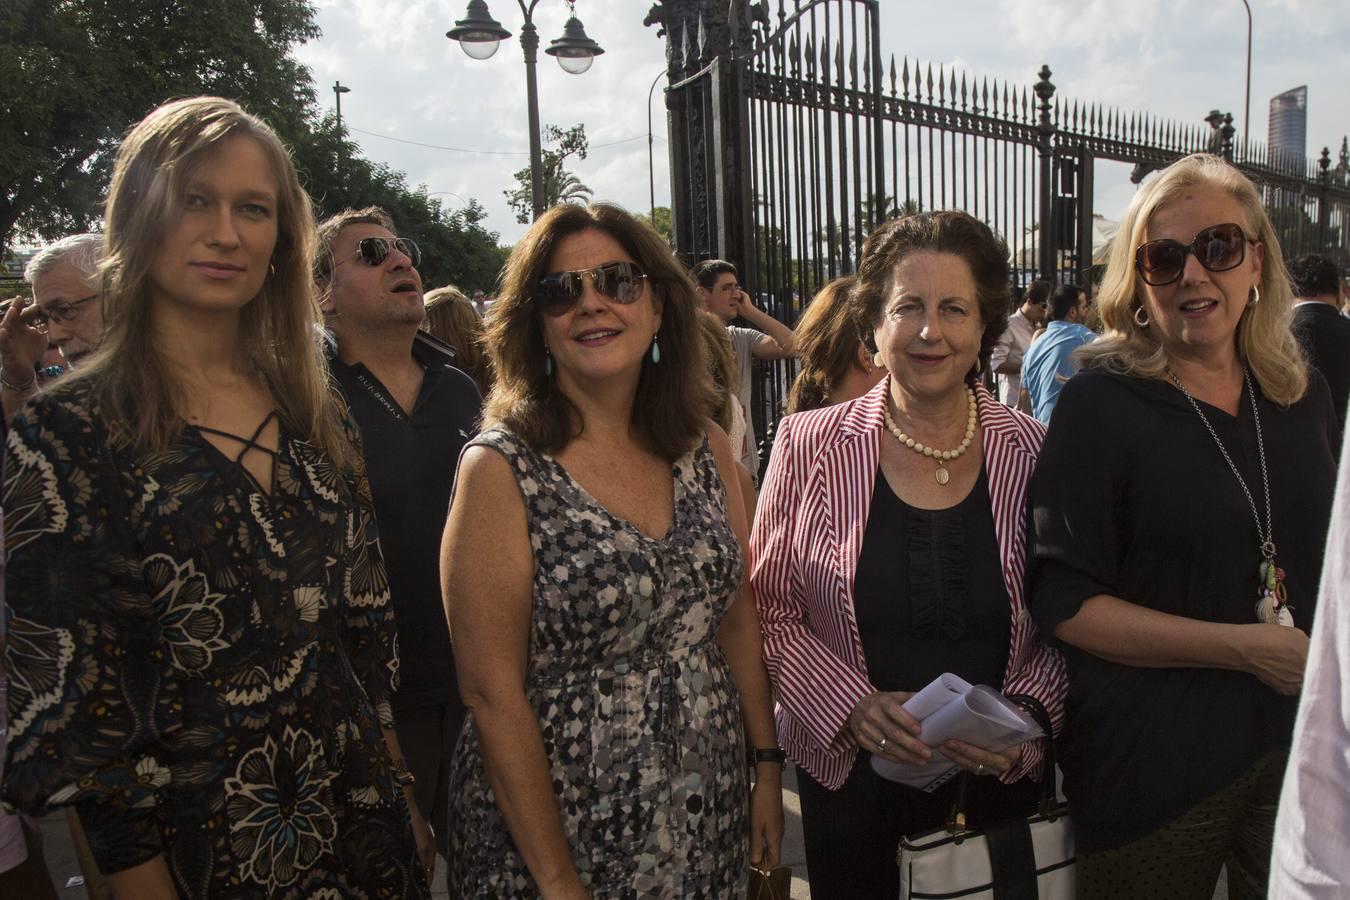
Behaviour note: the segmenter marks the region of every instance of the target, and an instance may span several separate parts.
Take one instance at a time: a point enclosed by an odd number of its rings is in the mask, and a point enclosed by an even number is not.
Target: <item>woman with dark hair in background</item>
[[[1044,712],[1057,730],[1065,687],[1062,659],[1043,643],[1024,609],[1022,577],[1025,555],[1026,491],[1044,426],[998,402],[978,381],[1009,314],[1007,247],[987,226],[963,212],[941,211],[900,218],[877,227],[865,243],[850,303],[856,331],[888,377],[854,401],[786,417],[777,434],[752,538],[752,581],[763,624],[765,655],[779,702],[778,734],[796,765],[812,898],[891,898],[900,892],[896,852],[900,838],[940,828],[955,801],[956,779],[931,794],[884,780],[871,768],[871,757],[909,764],[927,763],[938,749],[971,775],[964,805],[973,827],[985,827],[1025,813],[1035,802],[1044,755],[1040,740],[998,753],[954,740],[932,749],[901,704],[944,672],[993,687]]]
[[[708,419],[712,402],[693,284],[655,231],[614,205],[559,205],[540,218],[513,249],[485,339],[498,378],[486,408],[486,429],[465,449],[443,545],[442,574],[461,688],[470,712],[452,771],[451,895],[502,898],[730,897],[744,889],[747,864],[776,865],[782,833],[781,769],[754,605],[744,578],[743,555],[747,528],[734,455],[724,432]],[[746,783],[747,734],[757,759],[753,792]]]
[[[141,898],[304,896],[425,897],[433,844],[404,783],[389,701],[397,671],[396,638],[369,493],[349,424],[335,402],[315,335],[318,313],[311,282],[314,236],[310,205],[284,148],[271,128],[226,99],[197,98],[165,104],[130,130],[119,152],[109,192],[103,294],[105,333],[98,352],[16,416],[4,461],[11,736],[3,796],[26,812],[73,804],[114,895]]]
[[[830,281],[819,290],[806,308],[796,326],[796,348],[801,367],[791,389],[787,410],[790,414],[848,401],[863,395],[887,375],[885,368],[874,363],[871,354],[861,342],[848,305],[848,294],[856,280],[853,276],[844,276]]]

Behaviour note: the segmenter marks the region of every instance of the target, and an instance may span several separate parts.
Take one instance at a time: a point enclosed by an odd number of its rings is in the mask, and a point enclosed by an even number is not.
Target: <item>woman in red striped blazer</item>
[[[1042,705],[1057,729],[1066,685],[1062,659],[1042,641],[1025,608],[1023,591],[1028,483],[1044,432],[1042,424],[997,402],[977,381],[1006,322],[1009,299],[1006,245],[988,227],[963,212],[941,211],[900,218],[878,228],[866,242],[850,302],[860,335],[890,376],[858,400],[785,418],[776,438],[751,542],[752,580],[765,639],[765,657],[777,692],[779,737],[797,768],[812,898],[896,897],[899,889],[895,853],[900,837],[941,827],[955,798],[958,779],[930,794],[881,779],[869,765],[873,754],[895,762],[924,763],[932,756],[915,721],[899,707],[907,698],[945,671]],[[1026,812],[1035,802],[1042,758],[1039,741],[1001,753],[954,742],[938,748],[968,772],[965,811],[971,826],[984,826]]]

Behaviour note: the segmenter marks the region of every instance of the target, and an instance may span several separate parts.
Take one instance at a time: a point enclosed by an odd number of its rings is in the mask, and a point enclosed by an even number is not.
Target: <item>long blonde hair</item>
[[[1307,368],[1291,328],[1293,297],[1279,242],[1255,186],[1242,173],[1221,158],[1210,154],[1192,154],[1173,164],[1137,192],[1123,218],[1113,245],[1098,299],[1104,331],[1101,337],[1077,351],[1086,364],[1137,377],[1161,377],[1168,362],[1162,344],[1149,328],[1139,326],[1133,316],[1143,301],[1143,285],[1134,266],[1135,251],[1143,242],[1148,221],[1159,208],[1181,197],[1186,190],[1198,187],[1212,187],[1228,192],[1243,209],[1245,233],[1264,244],[1259,303],[1246,308],[1237,328],[1237,349],[1240,361],[1250,369],[1265,396],[1285,407],[1299,400],[1307,390]]]
[[[719,317],[706,311],[699,311],[696,316],[700,332],[707,354],[706,360],[713,389],[713,398],[708,416],[730,435],[733,428],[735,413],[733,404],[737,404],[736,391],[740,382],[739,369],[725,325]]]
[[[467,374],[474,380],[483,396],[487,396],[492,384],[492,370],[482,344],[483,322],[468,300],[458,288],[452,285],[435,289],[425,294],[425,316],[422,329],[452,347],[456,353],[456,367]]]
[[[105,331],[99,350],[73,377],[90,380],[104,419],[115,442],[144,453],[165,450],[179,433],[186,401],[184,386],[175,378],[153,343],[149,273],[163,240],[180,218],[185,187],[196,170],[230,137],[247,136],[257,143],[269,160],[278,184],[278,234],[269,273],[258,295],[241,310],[241,342],[248,359],[265,380],[282,419],[341,466],[350,463],[353,452],[340,420],[317,336],[319,316],[312,278],[315,242],[312,210],[286,149],[272,129],[231,101],[214,97],[198,97],[165,103],[131,128],[123,142],[114,167],[106,213],[104,260],[100,270]]]

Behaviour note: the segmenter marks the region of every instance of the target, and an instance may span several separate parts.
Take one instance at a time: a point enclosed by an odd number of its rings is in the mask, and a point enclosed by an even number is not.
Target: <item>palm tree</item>
[[[561,203],[580,202],[588,202],[594,193],[591,189],[579,180],[576,175],[560,167],[554,172],[550,172],[545,178],[545,202],[548,207]]]

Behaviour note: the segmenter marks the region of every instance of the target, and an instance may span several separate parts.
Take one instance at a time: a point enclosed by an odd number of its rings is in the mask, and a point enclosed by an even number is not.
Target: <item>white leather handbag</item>
[[[1053,741],[1047,738],[1041,801],[1036,813],[987,830],[965,830],[960,798],[946,828],[901,840],[897,853],[901,900],[954,900],[961,897],[988,900],[1072,900],[1076,897],[1075,849],[1072,824],[1067,805],[1056,797]],[[1049,720],[1039,703],[1026,704],[1048,736],[1051,732]]]
[[[900,897],[909,900],[948,898],[976,898],[980,900],[1010,900],[1024,897],[1042,900],[1072,900],[1075,896],[1075,854],[1072,827],[1066,806],[1061,804],[1046,814],[1039,813],[987,831],[958,831],[954,834],[944,829],[917,837],[904,839],[899,845]]]

